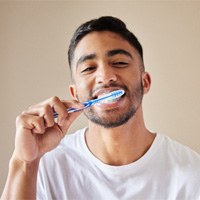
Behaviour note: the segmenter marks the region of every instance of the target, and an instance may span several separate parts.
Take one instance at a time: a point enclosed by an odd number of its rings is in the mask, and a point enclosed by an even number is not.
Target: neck
[[[142,112],[138,111],[141,113],[138,113],[134,116],[125,124],[115,128],[105,128],[95,124],[89,121],[89,127],[86,133],[86,140],[88,147],[93,154],[99,159],[103,162],[110,165],[115,165],[115,166],[128,164],[133,162],[137,160],[145,154],[145,153],[150,147],[155,137],[155,134],[150,133],[145,127],[142,115]]]

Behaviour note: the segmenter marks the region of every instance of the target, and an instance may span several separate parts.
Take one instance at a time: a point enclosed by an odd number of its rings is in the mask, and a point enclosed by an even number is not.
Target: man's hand
[[[65,135],[69,127],[74,120],[79,116],[81,112],[67,113],[67,108],[71,107],[82,108],[81,104],[75,101],[62,101],[57,97],[53,97],[34,106],[28,107],[30,108],[17,117],[16,122],[16,133],[15,146],[14,157],[20,161],[29,163],[41,157],[47,152],[55,148],[59,144],[61,140]],[[55,121],[54,116],[53,116],[54,112],[58,113],[58,117]]]
[[[15,149],[10,161],[8,176],[4,190],[2,194],[1,199],[36,199],[36,189],[37,175],[39,163],[40,158],[47,152],[55,148],[59,144],[61,140],[65,135],[69,127],[74,120],[79,116],[81,112],[71,113],[70,114],[67,112],[67,108],[72,107],[79,108],[83,108],[83,105],[75,101],[62,101],[57,97],[53,97],[49,99],[36,105],[32,106],[26,111],[17,117],[16,122],[16,130]],[[58,117],[55,121],[54,116],[54,112],[58,113]]]

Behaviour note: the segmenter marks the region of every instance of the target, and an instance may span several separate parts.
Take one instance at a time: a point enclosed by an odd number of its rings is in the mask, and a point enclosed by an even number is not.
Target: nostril
[[[98,75],[98,77],[96,79],[97,83],[100,84],[108,84],[108,83],[117,81],[117,76],[116,75],[112,73],[113,74],[109,73],[107,73],[103,74]]]

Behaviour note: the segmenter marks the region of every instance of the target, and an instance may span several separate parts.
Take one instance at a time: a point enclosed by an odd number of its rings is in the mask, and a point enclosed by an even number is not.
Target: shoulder
[[[165,149],[165,154],[167,154],[167,158],[169,163],[170,163],[170,167],[169,171],[173,172],[174,179],[177,184],[178,185],[181,192],[180,196],[188,196],[187,200],[188,199],[192,199],[190,198],[196,199],[196,197],[200,195],[199,189],[200,179],[200,155],[189,147],[178,142],[166,136],[163,136],[163,138]],[[190,192],[193,191],[192,193]]]
[[[178,159],[191,161],[196,160],[194,161],[200,162],[200,154],[199,154],[189,147],[180,143],[175,140],[172,139],[168,136],[164,135],[160,135],[160,137],[162,137],[163,144],[164,148],[170,152],[171,154],[171,156],[175,156]]]
[[[167,136],[163,135],[159,135],[161,143],[161,147],[163,152],[163,158],[164,158],[176,168],[184,173],[189,173],[198,174],[199,179],[200,177],[200,155],[189,147],[178,142],[174,140]]]

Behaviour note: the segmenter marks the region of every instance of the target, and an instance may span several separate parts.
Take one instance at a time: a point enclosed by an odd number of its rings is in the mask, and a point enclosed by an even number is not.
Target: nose
[[[117,76],[111,66],[105,65],[100,67],[99,67],[97,71],[96,79],[96,83],[98,84],[102,84],[106,85],[112,82],[116,82],[117,80]]]

